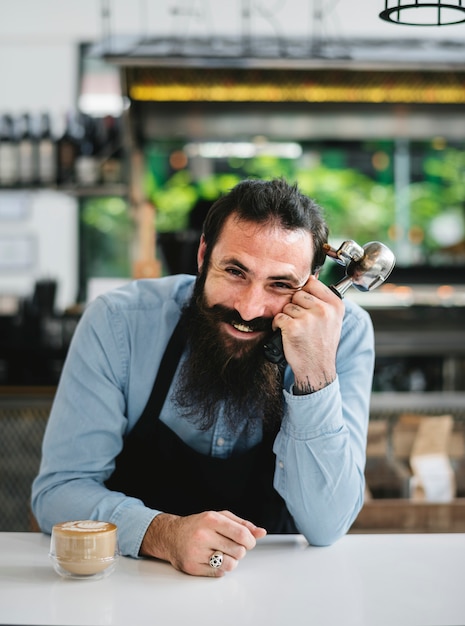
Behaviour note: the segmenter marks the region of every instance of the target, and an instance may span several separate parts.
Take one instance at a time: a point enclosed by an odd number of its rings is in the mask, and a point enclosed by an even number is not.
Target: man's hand
[[[191,575],[220,577],[236,568],[239,562],[256,544],[256,540],[266,535],[266,530],[258,527],[246,520],[240,518],[228,511],[209,511],[183,517],[164,513],[156,516],[147,530],[141,545],[140,554],[168,561],[177,569]],[[212,568],[209,564],[210,557],[216,550],[224,554],[222,566],[218,568]]]
[[[344,312],[344,305],[341,299],[312,274],[302,289],[295,292],[290,302],[284,306],[282,312],[277,314],[274,319],[274,327],[279,327],[282,332],[283,344],[286,360],[293,371],[295,380],[294,393],[299,394],[305,394],[317,391],[334,381],[336,374],[336,354],[339,342]]]

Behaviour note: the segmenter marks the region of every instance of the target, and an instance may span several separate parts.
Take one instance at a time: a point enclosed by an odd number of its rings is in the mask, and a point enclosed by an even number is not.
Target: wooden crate
[[[465,425],[463,420],[457,420],[451,429],[450,416],[434,416],[421,414],[403,413],[392,419],[373,420],[369,423],[366,472],[367,486],[365,504],[351,529],[352,533],[384,533],[405,532],[418,533],[465,532],[465,447]],[[412,459],[419,450],[421,427],[426,422],[430,427],[443,423],[448,426],[447,437],[443,437],[440,450],[452,464],[456,489],[452,499],[448,501],[428,501],[412,488]],[[437,433],[426,451],[438,453]]]
[[[465,532],[465,498],[458,498],[450,502],[444,503],[436,503],[418,502],[405,499],[390,499],[370,500],[366,501],[350,532],[355,533],[460,533]]]

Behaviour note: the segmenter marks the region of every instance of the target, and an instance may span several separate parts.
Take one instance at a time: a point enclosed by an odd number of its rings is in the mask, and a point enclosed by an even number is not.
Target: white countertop
[[[234,571],[219,579],[192,577],[179,572],[165,562],[121,557],[113,574],[101,580],[73,580],[59,578],[48,559],[49,537],[38,533],[0,533],[0,624],[83,626],[91,625],[164,626],[191,624],[205,626],[301,626],[453,626],[465,624],[465,534],[347,535],[332,546],[323,548],[310,547],[301,536],[270,536],[259,542]]]

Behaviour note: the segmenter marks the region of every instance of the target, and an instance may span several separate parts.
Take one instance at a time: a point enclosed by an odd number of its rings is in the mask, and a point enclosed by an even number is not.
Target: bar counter
[[[265,537],[240,563],[236,570],[219,579],[194,577],[178,572],[168,564],[154,560],[120,557],[115,571],[109,577],[98,580],[79,580],[63,579],[56,574],[48,557],[49,537],[40,533],[0,533],[0,624],[80,626],[116,625],[139,626],[149,625],[172,626],[190,623],[205,626],[253,625],[374,626],[453,626],[465,624],[465,534],[419,534],[347,535],[330,547],[310,547],[301,535]]]

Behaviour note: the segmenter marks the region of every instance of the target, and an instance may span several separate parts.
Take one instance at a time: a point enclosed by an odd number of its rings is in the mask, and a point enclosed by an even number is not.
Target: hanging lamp
[[[385,8],[379,15],[380,18],[390,23],[414,26],[439,26],[457,24],[465,22],[465,0],[385,0]]]

